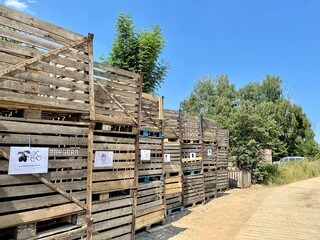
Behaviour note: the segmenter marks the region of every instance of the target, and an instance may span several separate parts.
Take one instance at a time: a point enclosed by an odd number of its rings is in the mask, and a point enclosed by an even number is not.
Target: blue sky
[[[44,20],[85,35],[89,32],[94,33],[94,47],[95,59],[98,60],[101,53],[107,56],[110,51],[115,31],[114,27],[117,16],[120,11],[132,14],[134,24],[139,28],[148,28],[152,25],[158,23],[166,40],[166,45],[162,55],[163,59],[169,63],[170,67],[166,81],[158,92],[165,97],[165,108],[178,109],[180,101],[189,95],[197,79],[204,75],[228,74],[230,82],[240,87],[251,81],[262,81],[266,74],[279,75],[284,82],[285,94],[294,103],[300,105],[308,116],[316,133],[316,140],[320,143],[320,115],[317,110],[320,102],[320,83],[318,79],[320,75],[319,59],[320,55],[320,0],[226,0],[222,1],[212,0],[160,0],[110,0],[106,1],[100,0],[72,0],[67,1],[53,0],[0,0],[0,3],[32,15]]]

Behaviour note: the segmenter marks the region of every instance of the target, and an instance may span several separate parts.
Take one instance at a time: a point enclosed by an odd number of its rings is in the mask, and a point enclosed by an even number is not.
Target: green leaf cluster
[[[154,93],[158,88],[163,83],[169,67],[167,63],[159,58],[165,45],[165,41],[160,28],[158,25],[152,26],[152,31],[148,31],[147,29],[143,29],[137,30],[134,25],[130,14],[120,13],[117,20],[116,29],[116,33],[112,47],[112,51],[107,59],[102,59],[106,64],[127,70],[139,73],[144,73],[144,77],[143,92],[150,93]]]
[[[203,114],[205,116],[218,121],[220,128],[226,128],[230,130],[230,154],[236,157],[238,168],[243,169],[252,170],[259,180],[263,178],[263,174],[256,174],[259,170],[263,168],[262,157],[264,149],[272,149],[273,153],[273,159],[276,160],[286,156],[308,156],[315,157],[320,154],[319,145],[314,139],[314,133],[310,122],[300,106],[292,103],[284,97],[282,85],[282,81],[280,77],[267,75],[261,83],[257,82],[249,83],[237,90],[235,86],[229,82],[227,75],[220,75],[214,79],[210,76],[204,76],[197,81],[189,97],[181,102],[180,106],[182,110],[190,114],[195,115]]]

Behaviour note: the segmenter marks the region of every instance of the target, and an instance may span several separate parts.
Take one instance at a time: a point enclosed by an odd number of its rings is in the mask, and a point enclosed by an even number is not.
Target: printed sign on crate
[[[151,150],[142,150],[140,151],[141,157],[139,158],[143,161],[147,161],[151,160]]]
[[[11,175],[22,174],[45,173],[49,172],[48,171],[48,148],[44,148],[22,147],[10,147],[10,154],[8,174]]]
[[[171,158],[170,154],[164,154],[164,162],[171,162]]]
[[[192,160],[196,160],[196,153],[195,152],[191,152],[190,155],[190,159]]]
[[[94,167],[112,167],[113,165],[113,151],[97,151],[96,150],[95,155]]]
[[[207,156],[212,156],[212,149],[208,149],[207,152]]]

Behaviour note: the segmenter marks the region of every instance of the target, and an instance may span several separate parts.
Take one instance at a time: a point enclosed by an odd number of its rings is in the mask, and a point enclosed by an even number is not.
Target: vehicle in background
[[[284,163],[299,161],[304,160],[306,159],[304,157],[300,157],[296,156],[294,157],[285,157],[281,159],[278,161],[273,162],[274,165],[278,165]]]

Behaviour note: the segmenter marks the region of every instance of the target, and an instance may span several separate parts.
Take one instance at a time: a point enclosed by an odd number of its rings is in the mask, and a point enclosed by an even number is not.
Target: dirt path
[[[143,240],[147,239],[194,240],[213,240],[217,239],[226,240],[232,239],[239,240],[261,240],[268,239],[273,240],[292,239],[320,240],[320,177],[307,180],[279,187],[268,187],[254,186],[249,189],[240,190],[240,189],[229,190],[225,195],[206,204],[181,213],[181,216],[175,216],[178,220],[159,231],[148,233],[137,238]]]

